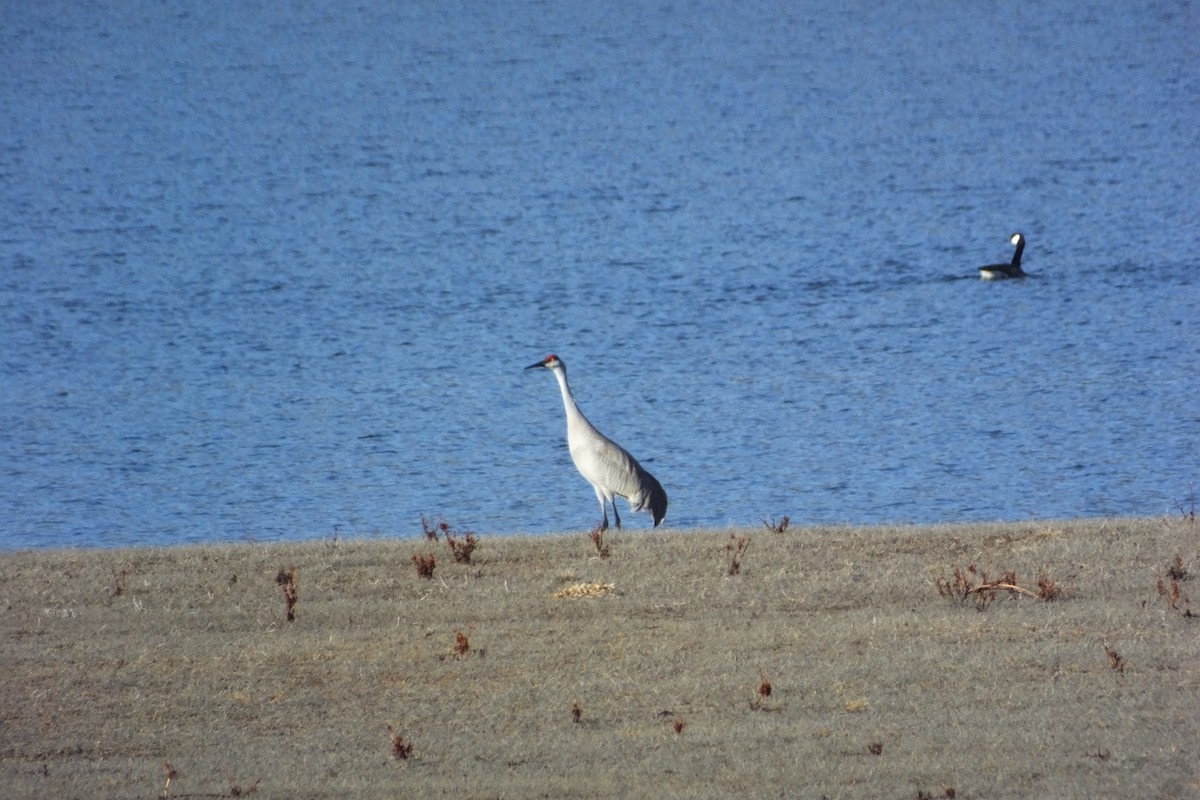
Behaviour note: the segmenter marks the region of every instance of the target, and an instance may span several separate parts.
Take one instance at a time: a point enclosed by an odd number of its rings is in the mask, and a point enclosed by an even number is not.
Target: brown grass
[[[1200,656],[1197,624],[1184,605],[1200,544],[1194,526],[1173,519],[866,528],[791,526],[784,533],[755,535],[750,566],[731,576],[726,545],[751,536],[751,530],[617,532],[608,559],[578,535],[538,538],[489,537],[467,565],[447,558],[431,581],[417,578],[409,564],[430,547],[425,538],[196,547],[0,553],[0,786],[5,797],[202,798],[555,797],[659,796],[948,797],[1197,797],[1200,793]],[[280,611],[280,563],[304,575],[304,605],[289,625]],[[937,575],[959,594],[949,603],[929,584]],[[967,565],[1000,565],[986,580]],[[593,588],[556,597],[557,590],[575,585]],[[981,595],[992,595],[983,614],[974,610]]]

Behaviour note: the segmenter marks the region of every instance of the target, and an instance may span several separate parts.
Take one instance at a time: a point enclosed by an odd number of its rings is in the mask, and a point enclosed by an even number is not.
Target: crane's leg
[[[597,486],[592,485],[602,510],[602,521],[600,524],[600,531],[606,531],[609,527],[609,521],[607,515],[606,498],[603,492]],[[619,518],[617,518],[618,528],[620,527]],[[616,511],[614,503],[614,513]]]
[[[621,527],[621,523],[619,515],[615,501],[615,497],[610,501],[612,506],[612,507],[616,524],[616,528],[619,530]]]

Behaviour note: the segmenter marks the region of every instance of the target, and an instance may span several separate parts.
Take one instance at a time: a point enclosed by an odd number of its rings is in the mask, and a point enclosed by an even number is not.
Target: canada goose
[[[986,280],[1009,278],[1020,278],[1028,275],[1021,269],[1021,259],[1025,244],[1025,237],[1020,233],[1013,233],[1010,238],[1010,244],[1015,246],[1016,250],[1010,263],[995,264],[979,267],[980,278]]]

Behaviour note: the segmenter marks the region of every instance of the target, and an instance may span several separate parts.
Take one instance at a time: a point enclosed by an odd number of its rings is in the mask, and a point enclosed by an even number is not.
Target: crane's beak
[[[528,370],[536,368],[544,367],[547,361],[543,360],[533,364],[526,367],[525,370]]]

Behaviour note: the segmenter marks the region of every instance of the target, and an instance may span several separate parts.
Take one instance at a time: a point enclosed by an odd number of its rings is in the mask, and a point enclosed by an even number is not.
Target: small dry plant
[[[773,693],[773,687],[764,670],[760,668],[759,670],[760,680],[755,695],[750,701],[750,708],[754,710],[769,710],[764,706]]]
[[[1167,605],[1168,609],[1177,613],[1184,618],[1193,618],[1198,615],[1190,611],[1189,597],[1182,593],[1180,583],[1192,578],[1180,554],[1176,554],[1171,562],[1167,565],[1164,574],[1158,576],[1156,588],[1159,596],[1163,598]]]
[[[1043,601],[1050,602],[1066,599],[1069,595],[1067,591],[1056,583],[1053,579],[1044,573],[1039,576],[1037,583],[1038,589],[1038,598]]]
[[[449,526],[443,519],[439,518],[439,522],[435,525],[431,524],[422,513],[421,518],[421,522],[423,534],[426,540],[431,541],[437,541],[439,532],[444,533],[449,530]]]
[[[1111,669],[1119,674],[1123,676],[1125,671],[1126,663],[1123,657],[1115,650],[1105,645],[1104,649]]]
[[[455,563],[467,564],[471,562],[472,553],[477,545],[477,539],[469,529],[461,534],[461,538],[448,529],[445,532],[445,540],[450,550]]]
[[[950,578],[941,573],[935,577],[934,581],[940,595],[955,599],[962,603],[973,601],[979,611],[986,610],[1001,592],[1006,592],[1010,595],[1022,595],[1048,602],[1065,599],[1069,594],[1050,577],[1044,573],[1037,578],[1037,592],[1019,585],[1015,571],[1007,571],[999,578],[991,578],[985,569],[978,568],[973,562],[968,562],[965,568],[954,566]]]
[[[729,557],[729,561],[727,571],[727,575],[736,575],[741,573],[742,560],[749,545],[749,541],[748,537],[739,537],[735,534],[731,534],[730,540],[725,547]]]
[[[578,702],[579,701],[573,701],[571,709],[571,714],[573,722],[577,724],[581,722],[582,714],[582,710]]]
[[[1174,580],[1181,581],[1189,579],[1189,572],[1183,563],[1181,555],[1177,554],[1168,566],[1166,572],[1168,577]]]
[[[417,553],[410,558],[416,567],[418,576],[427,580],[432,580],[436,563],[436,559],[433,553],[422,555]]]
[[[472,652],[478,657],[483,658],[486,654],[486,649],[472,646],[467,634],[460,630],[454,628],[454,632],[455,641],[450,652],[451,657],[457,660],[463,660],[469,657]],[[474,626],[472,623],[467,629],[473,630]],[[445,658],[444,655],[439,658]]]
[[[332,532],[330,536],[324,543],[327,549],[336,550],[341,541],[340,532],[340,526],[336,524],[332,526]]]
[[[469,640],[466,634],[458,630],[454,630],[455,639],[455,643],[453,648],[453,652],[456,658],[461,659],[466,658],[470,650]]]
[[[112,592],[112,596],[115,597],[121,596],[124,592],[125,588],[124,582],[128,574],[128,569],[123,569],[118,573],[115,568],[112,569],[114,582]]]
[[[952,578],[947,578],[940,572],[934,579],[940,595],[944,597],[949,597],[964,601],[969,597],[971,592],[978,583],[976,566],[972,563],[968,563],[964,570],[957,566],[953,567]]]
[[[676,717],[672,724],[672,728],[675,734],[680,735],[682,734],[685,728],[685,723],[682,718]]]
[[[298,569],[293,565],[287,570],[281,569],[276,576],[276,582],[280,586],[284,596],[286,607],[286,620],[292,623],[295,619],[295,609],[298,599]]]
[[[918,790],[917,795],[917,800],[936,800],[939,796],[923,790]],[[943,793],[940,797],[946,798],[952,800],[957,797],[955,788],[943,786]]]
[[[1183,502],[1176,501],[1176,505],[1184,520],[1194,525],[1196,522],[1196,497],[1193,484],[1189,481],[1188,488],[1188,493]]]
[[[230,779],[230,784],[229,797],[241,797],[256,794],[261,778],[253,780],[254,782],[244,787]]]
[[[178,772],[171,766],[169,762],[164,760],[162,766],[165,773],[165,781],[162,789],[160,795],[164,800],[169,797],[169,791],[171,783],[178,778]]]
[[[421,515],[421,523],[423,536],[428,541],[437,541],[440,536],[444,539],[450,550],[455,563],[470,563],[472,554],[477,544],[477,538],[469,529],[457,535],[441,516],[436,524],[432,524],[425,516]]]
[[[412,755],[413,745],[409,742],[405,742],[404,737],[396,733],[392,725],[388,724],[386,728],[391,744],[393,758],[400,760],[407,760]]]
[[[1165,601],[1169,610],[1177,613],[1183,618],[1196,618],[1196,614],[1190,610],[1189,598],[1181,592],[1180,580],[1169,575],[1165,577],[1161,576],[1157,577],[1157,592]]]
[[[609,544],[603,541],[603,530],[598,526],[587,534],[589,540],[593,543],[598,555],[602,559],[608,559],[611,555],[611,549]]]
[[[776,533],[785,533],[790,524],[790,520],[788,516],[785,515],[777,522],[773,520],[764,520],[763,523],[767,530]]]

